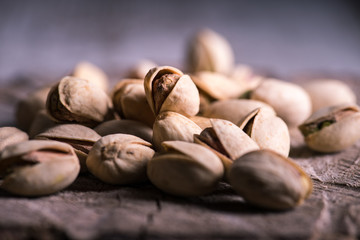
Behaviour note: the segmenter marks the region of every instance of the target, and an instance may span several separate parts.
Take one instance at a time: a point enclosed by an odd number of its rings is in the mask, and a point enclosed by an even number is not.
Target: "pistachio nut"
[[[37,135],[42,132],[43,132],[49,128],[53,127],[58,124],[58,123],[51,118],[47,113],[45,109],[43,109],[37,113],[30,127],[28,132],[30,140],[31,139],[32,139]]]
[[[267,104],[260,101],[247,99],[230,99],[226,100],[222,100],[214,102],[207,107],[202,114],[202,116],[210,118],[217,118],[226,120],[230,121],[235,124],[236,124],[248,114],[257,108],[261,107],[265,107],[269,109],[275,113],[271,106]]]
[[[54,140],[66,143],[73,147],[75,152],[79,159],[82,172],[86,170],[86,159],[89,152],[92,147],[96,141],[97,141],[102,137],[92,129],[82,125],[78,124],[59,124],[61,125],[54,126],[35,136],[35,139],[44,140]]]
[[[138,62],[133,66],[131,67],[126,75],[127,78],[136,79],[144,79],[148,71],[152,68],[157,67],[157,64],[152,61],[144,59]]]
[[[251,67],[246,65],[241,64],[237,64],[231,72],[230,75],[230,79],[231,79],[237,83],[238,85],[242,86],[243,92],[247,92],[252,90],[256,88],[264,79],[265,78],[255,73]]]
[[[106,120],[113,118],[113,114],[111,101],[106,93],[88,80],[68,76],[64,78],[50,90],[47,100],[46,105],[47,110],[50,116],[60,122],[72,122],[90,126],[94,126]]]
[[[127,120],[121,119],[119,120],[113,120],[107,121],[101,124],[100,124],[96,127],[94,129],[99,135],[104,136],[112,134],[120,133],[132,135],[139,137],[148,142],[152,142],[152,138],[153,132],[152,128],[151,128],[144,124],[140,122],[132,120]]]
[[[224,37],[217,33],[209,29],[204,29],[196,34],[196,36],[190,41],[187,54],[187,59],[188,71],[194,73],[194,72],[205,71],[217,72],[227,74],[230,72],[233,67],[234,63],[234,56],[233,51],[228,41]]]
[[[232,80],[225,75],[220,73],[212,72],[200,71],[191,76],[191,77],[201,93],[208,97],[208,99],[220,100],[234,98],[239,98],[243,93],[249,89],[244,88],[244,86]]]
[[[193,121],[196,124],[203,130],[204,129],[212,126],[211,123],[210,118],[199,116],[192,116],[188,118]]]
[[[147,173],[150,180],[154,185],[163,191],[172,194],[182,196],[196,196],[206,194],[213,191],[223,176],[224,168],[219,158],[209,150],[197,144],[179,141],[165,141],[162,144],[165,151],[154,155],[154,157],[148,162]]]
[[[46,101],[48,94],[50,90],[50,87],[44,87],[39,89],[38,89],[31,93],[30,93],[28,97],[19,101],[16,107],[15,113],[17,125],[19,128],[25,131],[28,131],[32,123],[35,118],[37,113],[42,110],[45,109]]]
[[[108,78],[102,69],[101,69],[95,65],[89,62],[83,61],[84,62],[80,62],[75,66],[71,75],[72,76],[76,78],[86,79],[88,80],[100,88],[105,92],[109,91],[108,90],[109,83],[108,82]]]
[[[296,127],[302,123],[306,119],[310,116],[311,112],[311,100],[308,94],[303,88],[296,84],[275,79],[266,79],[255,89],[251,92],[251,99],[262,101],[268,104],[273,107],[278,116],[284,120],[288,124],[289,128]]]
[[[151,144],[135,136],[124,134],[111,134],[103,137],[96,142],[88,155],[86,162],[89,171],[95,176],[104,182],[112,184],[128,184],[141,182],[147,180],[146,171],[147,162],[154,156],[154,150],[151,149]]]
[[[299,128],[303,135],[306,143],[309,148],[321,152],[334,152],[343,150],[354,144],[360,137],[360,116],[359,107],[354,104],[341,104],[336,106],[326,107],[321,109],[312,114]]]
[[[142,122],[151,127],[154,124],[155,116],[150,107],[147,101],[145,93],[143,80],[135,79],[123,79],[115,86],[115,90],[113,91],[112,98],[114,109],[120,116],[121,118],[125,119],[136,120]]]
[[[233,161],[237,158],[250,151],[260,149],[256,142],[251,139],[244,131],[234,124],[226,120],[220,119],[210,119],[212,126],[213,127],[204,129],[200,134],[194,134],[194,142],[206,147],[214,152],[222,161],[224,164],[226,175]]]
[[[15,127],[0,127],[0,152],[7,146],[13,144],[25,141],[27,141],[29,138],[28,134]]]
[[[268,209],[281,210],[292,208],[301,204],[309,196],[312,191],[312,182],[308,175],[293,161],[285,157],[270,150],[259,150],[250,152],[235,160],[230,170],[229,177],[229,181],[234,190],[240,194],[249,204]]]
[[[1,152],[0,161],[0,175],[4,178],[0,187],[7,191],[18,195],[27,196],[37,196],[50,194],[62,190],[71,184],[77,178],[80,168],[79,161],[73,149],[70,145],[56,141],[32,140],[8,146]]]
[[[269,149],[274,151],[286,157],[289,155],[290,147],[290,136],[288,128],[286,124],[282,119],[278,117],[271,111],[266,108],[257,108],[246,116],[239,122],[238,126],[254,140],[258,145],[262,149]]]
[[[144,86],[147,100],[154,114],[157,115],[164,111],[173,111],[188,116],[192,116],[198,113],[200,104],[199,93],[193,81],[188,75],[184,75],[181,71],[173,67],[163,66],[162,67],[152,68],[147,74],[144,80]]]
[[[356,104],[356,96],[350,87],[343,82],[335,79],[315,79],[303,85],[304,88],[310,96],[312,104],[312,111],[314,112],[322,108],[341,104],[346,103],[351,103]]]
[[[189,142],[193,142],[193,134],[199,134],[202,130],[198,125],[188,118],[178,113],[169,111],[167,112],[163,112],[159,114],[155,121],[153,128],[153,142],[156,149],[161,150],[161,143],[164,141],[177,140]]]

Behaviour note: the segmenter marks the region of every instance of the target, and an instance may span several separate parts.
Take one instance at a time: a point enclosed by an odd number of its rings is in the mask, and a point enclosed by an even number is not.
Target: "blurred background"
[[[199,30],[208,27],[223,35],[231,44],[234,50],[237,62],[274,71],[285,78],[290,74],[314,70],[360,74],[360,15],[357,1],[344,0],[312,1],[242,1],[238,0],[210,1],[185,1],[175,0],[143,1],[135,0],[129,1],[113,0],[41,1],[37,0],[27,1],[0,0],[0,87],[21,77],[34,76],[50,82],[67,74],[78,61],[87,60],[101,67],[113,78],[120,78],[124,71],[141,59],[150,59],[161,65],[173,65],[181,68],[184,64],[185,49],[190,38]]]

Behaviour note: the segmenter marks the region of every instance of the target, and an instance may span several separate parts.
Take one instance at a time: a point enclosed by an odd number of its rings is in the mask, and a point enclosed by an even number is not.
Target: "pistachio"
[[[204,129],[200,134],[201,135],[195,134],[194,137],[194,142],[206,147],[214,152],[222,161],[224,165],[226,174],[234,160],[247,152],[259,149],[259,146],[242,130],[238,127],[232,123],[226,120],[220,119],[210,119],[212,126],[213,127]]]
[[[0,152],[7,146],[13,144],[21,142],[26,141],[29,139],[29,136],[24,132],[17,128],[13,127],[0,127]]]
[[[202,130],[200,127],[188,118],[178,113],[167,111],[169,112],[163,112],[159,114],[155,121],[153,128],[153,142],[156,148],[157,149],[161,149],[161,143],[164,141],[175,140],[179,140],[189,142],[193,142],[193,134],[199,134]]]
[[[322,108],[341,104],[346,103],[351,103],[356,104],[356,96],[350,87],[343,82],[335,79],[316,79],[310,82],[309,82],[303,86],[309,95],[311,99],[312,105],[312,111],[314,112]]]
[[[138,79],[144,79],[148,71],[152,68],[157,67],[157,64],[149,60],[147,60],[143,59],[145,60],[140,60],[140,61],[130,68],[126,76],[127,78]]]
[[[230,45],[226,39],[222,36],[215,32],[209,29],[204,29],[196,34],[189,44],[189,48],[187,54],[187,59],[188,71],[191,72],[207,71],[223,73],[226,74],[230,72],[233,67],[234,63],[234,56],[233,51]]]
[[[29,95],[27,98],[20,100],[16,107],[16,111],[15,113],[16,117],[17,125],[20,128],[25,131],[28,131],[31,125],[35,118],[37,113],[45,108],[47,96],[50,90],[50,87],[44,87],[39,89],[38,89],[31,93]]]
[[[257,108],[246,116],[239,122],[238,126],[252,138],[258,145],[262,149],[269,149],[274,151],[286,157],[289,155],[290,147],[290,137],[288,128],[286,124],[282,119],[278,117],[271,111],[266,108]]]
[[[89,152],[93,145],[97,140],[102,137],[92,129],[82,125],[78,124],[59,124],[61,125],[54,126],[35,136],[35,139],[44,140],[54,140],[66,143],[72,146],[75,152],[79,159],[82,172],[86,170],[86,159]]]
[[[85,79],[89,80],[91,82],[102,89],[105,92],[109,91],[108,90],[108,85],[109,87],[108,79],[105,73],[100,68],[93,64],[89,62],[83,61],[84,62],[79,62],[75,67],[71,76],[78,78]]]
[[[0,158],[0,175],[4,177],[1,187],[5,190],[18,195],[27,196],[37,196],[50,194],[62,190],[71,184],[76,178],[79,172],[80,167],[78,159],[74,152],[73,148],[67,144],[55,141],[31,140],[7,146],[2,152]]]
[[[112,134],[120,133],[132,135],[139,137],[148,142],[152,142],[152,138],[153,132],[152,128],[151,128],[140,122],[132,120],[126,120],[122,119],[120,120],[111,120],[98,125],[98,126],[93,129],[99,134],[99,135],[104,136]]]
[[[43,132],[49,128],[53,127],[58,124],[58,123],[53,120],[47,113],[45,109],[43,109],[37,113],[29,129],[28,133],[30,138],[32,139],[38,134],[42,132]]]
[[[227,100],[222,100],[214,102],[206,108],[202,115],[202,116],[210,118],[217,118],[226,120],[230,121],[235,124],[236,124],[248,114],[257,108],[261,107],[265,107],[269,109],[275,113],[273,109],[267,104],[260,101],[245,99],[231,99]]]
[[[248,89],[227,77],[226,75],[219,73],[202,71],[195,74],[190,76],[191,77],[201,93],[208,97],[208,99],[220,100],[240,97],[244,92],[248,90]]]
[[[270,150],[259,150],[250,152],[235,160],[230,170],[229,177],[229,181],[232,187],[250,204],[267,209],[282,210],[292,208],[301,204],[310,194],[312,190],[312,183],[309,177],[296,163],[289,159]]]
[[[246,65],[241,64],[237,64],[234,68],[230,74],[230,79],[231,79],[241,86],[243,90],[243,92],[247,92],[252,90],[256,88],[264,79],[262,76],[255,74],[251,67]]]
[[[267,79],[262,82],[257,88],[252,91],[251,95],[251,99],[262,101],[268,104],[273,107],[278,116],[284,120],[288,124],[289,128],[296,127],[309,117],[311,113],[311,100],[309,96],[305,90],[301,87],[293,83],[282,81],[275,79]]]
[[[141,182],[146,180],[146,167],[148,160],[150,160],[154,154],[154,152],[151,148],[151,144],[135,136],[124,134],[111,134],[103,137],[96,142],[88,155],[86,162],[89,171],[98,178],[106,183],[115,184],[128,184]]]
[[[209,150],[199,145],[191,143],[179,141],[167,141],[162,143],[165,152],[157,154],[148,162],[147,173],[150,180],[154,185],[165,192],[176,195],[183,196],[196,196],[209,193],[214,190],[223,175],[224,170],[220,159],[213,153]]]
[[[312,114],[299,128],[305,138],[305,141],[308,147],[319,152],[334,152],[343,150],[354,144],[360,137],[360,116],[359,107],[354,104],[341,104],[336,106],[326,107],[321,109]]]
[[[196,124],[203,130],[206,128],[213,126],[211,124],[210,118],[199,116],[192,116],[188,118],[193,121]]]
[[[50,92],[47,99],[46,106],[49,115],[58,121],[63,122],[72,122],[90,126],[94,126],[105,120],[113,119],[112,105],[110,100],[106,93],[88,80],[68,76],[63,78],[60,82],[53,87]]]
[[[161,112],[166,111],[172,111],[177,112],[186,116],[192,116],[197,114],[199,110],[200,99],[199,98],[199,93],[191,78],[187,75],[183,75],[181,71],[173,67],[165,66],[153,68],[147,74],[144,80],[144,86],[147,100],[154,114],[157,115]]]
[[[143,80],[135,79],[124,79],[119,82],[115,87],[112,98],[113,103],[115,111],[119,114],[121,118],[125,119],[136,120],[142,122],[151,127],[154,123],[155,117],[147,101],[143,84]]]

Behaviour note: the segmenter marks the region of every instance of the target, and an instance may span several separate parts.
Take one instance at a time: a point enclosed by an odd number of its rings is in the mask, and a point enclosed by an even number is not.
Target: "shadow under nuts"
[[[188,116],[195,116],[199,111],[200,100],[198,91],[193,81],[188,75],[184,75],[181,71],[173,67],[165,66],[153,68],[147,74],[144,80],[144,86],[147,100],[152,110],[156,116],[163,111],[172,111]]]
[[[111,134],[103,137],[96,142],[88,155],[86,162],[88,169],[92,174],[104,182],[112,184],[128,184],[142,182],[146,180],[146,167],[148,160],[150,160],[154,154],[154,150],[151,148],[151,144],[138,137],[126,134]]]
[[[18,195],[27,196],[39,196],[54,193],[63,189],[70,185],[77,178],[80,168],[79,161],[72,147],[68,144],[55,141],[39,140],[32,140],[23,142],[6,147],[2,152],[0,158],[0,175],[4,178],[1,187],[7,191]]]
[[[291,160],[269,150],[258,150],[246,154],[236,160],[231,167],[229,175],[229,181],[232,187],[250,204],[268,209],[281,210],[289,209],[301,204],[310,194],[312,190],[312,182],[308,175],[298,166]]]
[[[319,152],[334,152],[343,150],[354,144],[360,137],[360,111],[358,106],[353,104],[342,104],[339,105],[323,108],[312,114],[299,128],[305,138],[305,141],[308,147]]]
[[[155,155],[148,163],[147,173],[150,180],[154,185],[165,192],[180,196],[196,196],[206,194],[213,191],[222,177],[224,172],[223,166],[219,158],[209,150],[197,144],[179,141],[167,141],[162,144],[165,151]]]

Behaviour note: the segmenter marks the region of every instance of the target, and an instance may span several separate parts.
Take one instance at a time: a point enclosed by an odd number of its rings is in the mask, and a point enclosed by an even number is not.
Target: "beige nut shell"
[[[197,144],[179,141],[167,141],[162,144],[166,151],[155,156],[149,161],[147,170],[148,176],[152,183],[160,189],[168,193],[181,196],[196,196],[209,193],[214,190],[217,184],[223,176],[224,169],[220,159],[213,153],[209,150]]]
[[[18,143],[20,142],[27,141],[29,138],[28,134],[15,127],[0,127],[0,152],[6,147],[9,145]]]
[[[184,75],[181,71],[176,68],[168,66],[161,66],[150,70],[145,77],[144,82],[144,86],[146,97],[150,107],[154,113],[156,115],[164,111],[170,111],[177,112],[186,116],[192,116],[196,115],[199,111],[199,107],[200,103],[199,93],[192,79],[188,75]],[[181,76],[170,93],[168,95],[162,104],[160,108],[159,112],[156,112],[155,107],[153,96],[153,92],[152,85],[153,81],[164,74],[177,74]]]
[[[83,61],[77,64],[74,69],[72,75],[73,76],[77,78],[86,79],[88,80],[99,87],[105,92],[109,91],[108,90],[109,83],[108,82],[108,78],[105,73],[105,72],[95,65],[89,62]]]

